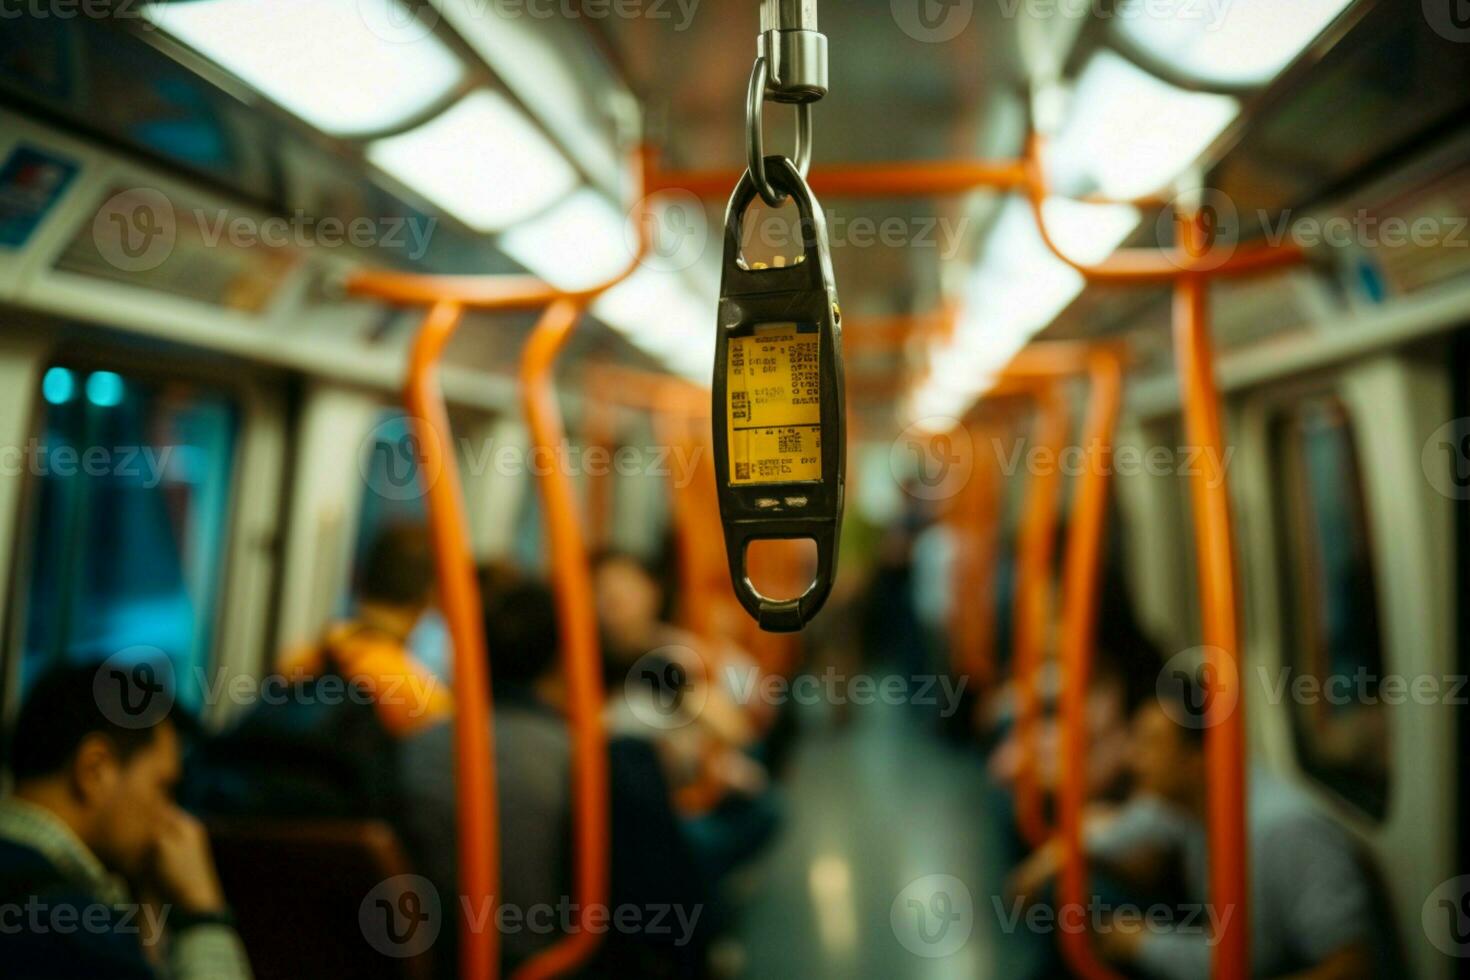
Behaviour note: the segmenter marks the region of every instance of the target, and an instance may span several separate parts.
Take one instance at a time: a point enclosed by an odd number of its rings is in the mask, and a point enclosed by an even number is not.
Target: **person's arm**
[[[1367,944],[1360,942],[1341,948],[1313,967],[1307,970],[1293,974],[1285,980],[1367,980],[1374,975],[1374,958]]]
[[[1196,980],[1211,976],[1212,947],[1205,932],[1147,932],[1141,923],[1131,922],[1125,923],[1115,917],[1096,937],[1098,951],[1105,959],[1140,971],[1154,980]]]
[[[1083,847],[1092,866],[1126,882],[1148,885],[1160,879],[1169,857],[1173,836],[1157,831],[1156,815],[1142,804],[1135,802],[1118,809],[1094,804],[1084,813],[1083,832]],[[1036,849],[1011,875],[1007,888],[1009,895],[1029,902],[1052,881],[1061,870],[1063,855],[1060,839],[1054,837]]]
[[[159,886],[171,904],[166,927],[170,932],[169,977],[173,980],[250,980],[252,975],[247,956],[234,926],[215,870],[204,826],[185,812],[174,809],[159,829],[155,870]]]

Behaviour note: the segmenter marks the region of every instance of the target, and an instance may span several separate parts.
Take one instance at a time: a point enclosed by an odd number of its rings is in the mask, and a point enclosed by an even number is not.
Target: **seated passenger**
[[[537,582],[508,582],[500,575],[486,599],[486,631],[494,705],[495,750],[501,844],[501,904],[517,910],[522,926],[504,931],[501,952],[508,970],[561,939],[561,911],[570,901],[571,746],[566,721],[557,708],[565,701],[558,669],[558,624],[551,591]],[[603,938],[597,959],[602,975],[686,975],[701,961],[708,925],[708,892],[688,853],[670,805],[668,788],[653,748],[641,740],[612,737],[608,743],[611,821],[610,909],[670,907],[669,928],[629,935],[613,929]],[[438,725],[403,742],[401,768],[406,807],[400,825],[410,856],[443,896],[458,895],[452,725]],[[446,916],[446,926],[459,927],[458,917]],[[456,957],[442,955],[439,959],[452,967]]]
[[[400,525],[386,529],[372,544],[359,585],[361,598],[355,619],[332,626],[319,643],[287,660],[280,673],[263,681],[260,700],[229,729],[207,740],[191,763],[189,805],[209,814],[282,818],[391,818],[397,813],[397,742],[444,720],[452,713],[452,696],[444,683],[414,657],[407,644],[410,635],[430,604],[435,573],[426,529],[418,525]]]
[[[1161,895],[1170,880],[1181,882],[1190,911],[1205,910],[1166,929],[1148,928],[1116,920],[1095,938],[1102,954],[1150,977],[1182,980],[1209,976],[1215,928],[1228,912],[1209,907],[1206,769],[1200,691],[1159,693],[1140,707],[1134,716],[1131,760],[1136,794],[1117,811],[1089,813],[1083,846],[1099,872],[1132,885],[1142,894]],[[1376,956],[1383,952],[1381,930],[1376,926],[1372,888],[1350,838],[1299,790],[1269,774],[1256,771],[1249,784],[1250,943],[1254,977],[1351,978],[1374,976]],[[1032,892],[1057,871],[1058,849],[1042,848],[1014,878],[1016,892]]]
[[[15,793],[0,802],[0,974],[20,980],[170,978],[177,980],[233,980],[250,977],[250,969],[227,908],[202,825],[175,805],[172,795],[180,774],[180,734],[167,712],[148,712],[149,699],[167,694],[138,687],[130,675],[117,673],[118,683],[98,683],[98,666],[58,668],[39,677],[21,712],[10,742],[9,758]],[[129,893],[129,884],[142,888],[146,903]]]
[[[737,687],[746,682],[748,699],[758,687],[754,674],[741,678],[737,650],[712,650],[699,638],[665,622],[667,599],[657,573],[634,557],[610,552],[598,561],[596,571],[597,604],[603,639],[610,730],[646,740],[657,748],[684,819],[684,833],[705,876],[716,881],[758,856],[773,837],[779,823],[778,806],[764,766],[748,754],[756,735],[754,720],[739,701]]]
[[[372,543],[358,586],[359,598],[356,614],[351,620],[333,625],[316,645],[285,662],[280,673],[290,681],[336,673],[356,687],[365,688],[386,731],[398,738],[425,729],[449,716],[453,699],[443,683],[410,652],[409,638],[434,599],[435,568],[427,529],[417,524],[401,524],[386,528]]]
[[[731,688],[746,682],[751,693],[758,688],[757,678],[740,676],[755,666],[742,664],[743,655],[734,649],[711,650],[701,639],[666,622],[666,594],[656,572],[634,556],[610,552],[597,560],[595,572],[596,600],[605,662],[609,726],[613,731],[652,739],[658,745],[676,792],[690,791],[703,782],[704,810],[731,791],[758,795],[766,786],[765,770],[740,751],[756,739],[753,717],[737,701]]]

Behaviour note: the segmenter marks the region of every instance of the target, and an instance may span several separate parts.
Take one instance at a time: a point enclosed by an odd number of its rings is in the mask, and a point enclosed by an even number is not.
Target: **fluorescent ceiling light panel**
[[[593,304],[591,312],[641,349],[684,376],[707,385],[714,356],[716,295],[701,296],[689,287],[685,278],[678,273],[658,270],[644,266],[621,283],[601,295]]]
[[[634,260],[635,253],[629,244],[624,218],[603,194],[584,186],[544,214],[510,228],[500,236],[499,245],[502,250],[538,277],[560,289],[575,290],[588,288],[615,276]]]
[[[397,0],[193,0],[185,2],[151,4],[143,9],[148,20],[235,75],[257,91],[314,126],[334,135],[365,135],[397,125],[444,97],[464,75],[465,64]]]
[[[571,166],[536,126],[500,93],[485,89],[473,92],[429,122],[406,133],[371,143],[367,157],[377,166],[479,231],[496,232],[542,211],[575,189],[578,178]]]
[[[1238,115],[1239,104],[1229,96],[1184,91],[1170,85],[1104,49],[1093,56],[1077,79],[1068,120],[1050,149],[1048,163],[1054,179],[1065,193],[1096,190],[1108,197],[1130,199],[1158,191],[1185,171]]]
[[[590,50],[594,45],[584,24],[570,18],[536,16],[530,3],[494,3],[487,0],[433,0],[434,7],[494,72],[516,99],[538,118],[589,175],[620,175],[626,165],[605,117],[608,100],[620,94],[633,101],[622,82]]]
[[[1273,79],[1339,15],[1353,0],[1224,0],[1216,4],[1172,5],[1166,11],[1145,0],[1127,3],[1117,12],[1116,29],[1146,54],[1188,78],[1228,85],[1262,85]]]
[[[1015,196],[1006,202],[986,241],[980,265],[969,281],[954,340],[931,351],[931,374],[910,405],[910,411],[958,418],[993,383],[996,376],[1033,337],[1044,329],[1084,290],[1084,277],[1052,254],[1039,234],[1029,203]],[[1054,198],[1043,203],[1043,215],[1055,243],[1076,261],[1086,264],[1100,262],[1113,252],[1137,226],[1140,217],[1133,207],[1090,205]]]

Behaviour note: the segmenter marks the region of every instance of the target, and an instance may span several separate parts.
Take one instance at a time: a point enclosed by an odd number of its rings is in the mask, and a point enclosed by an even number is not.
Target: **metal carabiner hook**
[[[763,201],[772,208],[781,206],[787,198],[786,194],[774,188],[768,180],[764,165],[764,145],[762,121],[762,110],[768,79],[768,66],[765,56],[758,56],[755,61],[748,89],[746,106],[747,126],[747,166],[756,189]],[[809,172],[813,143],[813,122],[811,102],[796,103],[797,123],[796,155],[793,164],[804,179]]]

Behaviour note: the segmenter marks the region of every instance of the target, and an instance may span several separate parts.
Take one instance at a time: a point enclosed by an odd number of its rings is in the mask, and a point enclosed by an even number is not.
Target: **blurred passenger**
[[[419,524],[397,524],[382,530],[372,544],[358,584],[358,605],[353,619],[330,627],[319,643],[283,663],[281,674],[291,680],[328,675],[339,676],[371,698],[380,721],[389,734],[398,738],[422,730],[450,716],[453,701],[444,684],[410,652],[410,638],[434,600],[435,566],[427,529]]]
[[[1116,919],[1096,937],[1100,949],[1107,958],[1151,977],[1176,980],[1208,977],[1216,935],[1230,911],[1209,906],[1206,767],[1203,746],[1205,724],[1204,691],[1190,688],[1159,691],[1139,708],[1133,719],[1131,761],[1135,782],[1135,795],[1118,811],[1097,810],[1088,814],[1084,842],[1089,858],[1103,874],[1132,886],[1139,895],[1166,895],[1170,881],[1182,884],[1184,906],[1190,914],[1165,929]],[[1250,942],[1254,976],[1323,980],[1372,976],[1384,947],[1370,881],[1350,838],[1299,790],[1265,772],[1254,772],[1249,787]],[[1040,849],[1012,879],[1014,892],[1030,895],[1056,873],[1060,854],[1054,846]]]
[[[38,679],[19,716],[8,748],[15,793],[0,803],[0,974],[21,980],[171,978],[175,980],[233,980],[250,977],[250,968],[228,911],[203,826],[175,805],[173,795],[181,770],[180,734],[170,711],[170,693],[142,685],[134,675],[118,671],[104,678],[96,666],[53,669]]]
[[[713,651],[698,638],[666,622],[668,602],[657,572],[629,554],[604,554],[596,566],[597,603],[607,670],[609,730],[644,739],[657,747],[685,818],[685,832],[705,873],[717,880],[758,855],[772,838],[779,822],[778,808],[764,767],[746,751],[754,744],[754,725],[737,700],[742,679],[736,651]],[[756,674],[745,674],[747,699],[758,687]]]
[[[552,594],[546,585],[486,575],[486,631],[494,704],[494,731],[501,845],[501,904],[521,911],[520,921],[529,922],[528,909],[565,907],[571,883],[570,796],[571,745],[566,721],[558,709],[565,701],[558,665],[558,623]],[[638,739],[609,738],[611,830],[610,908],[672,906],[668,932],[627,934],[614,929],[601,942],[597,969],[601,975],[658,976],[693,973],[703,957],[708,925],[708,891],[681,837],[661,766],[652,746]],[[399,824],[415,864],[444,896],[458,895],[452,725],[440,724],[402,743],[401,770],[406,807]],[[561,939],[560,932],[525,927],[504,932],[501,948],[508,969]],[[438,958],[452,969],[455,956]]]
[[[714,651],[700,638],[667,622],[669,603],[660,576],[652,567],[631,555],[613,552],[599,557],[595,571],[596,599],[605,664],[610,729],[653,738],[659,745],[677,789],[713,776],[721,791],[760,793],[766,785],[764,770],[740,751],[754,742],[757,730],[751,715],[737,699],[749,700],[756,685],[756,665],[730,645]]]
[[[359,583],[360,602],[353,620],[331,626],[318,643],[288,659],[278,674],[262,682],[261,698],[227,730],[205,741],[191,772],[189,802],[197,809],[211,814],[299,819],[324,818],[391,818],[398,810],[397,751],[400,740],[448,718],[453,704],[448,687],[412,654],[408,640],[432,603],[434,570],[427,530],[419,524],[390,526],[373,541]]]

